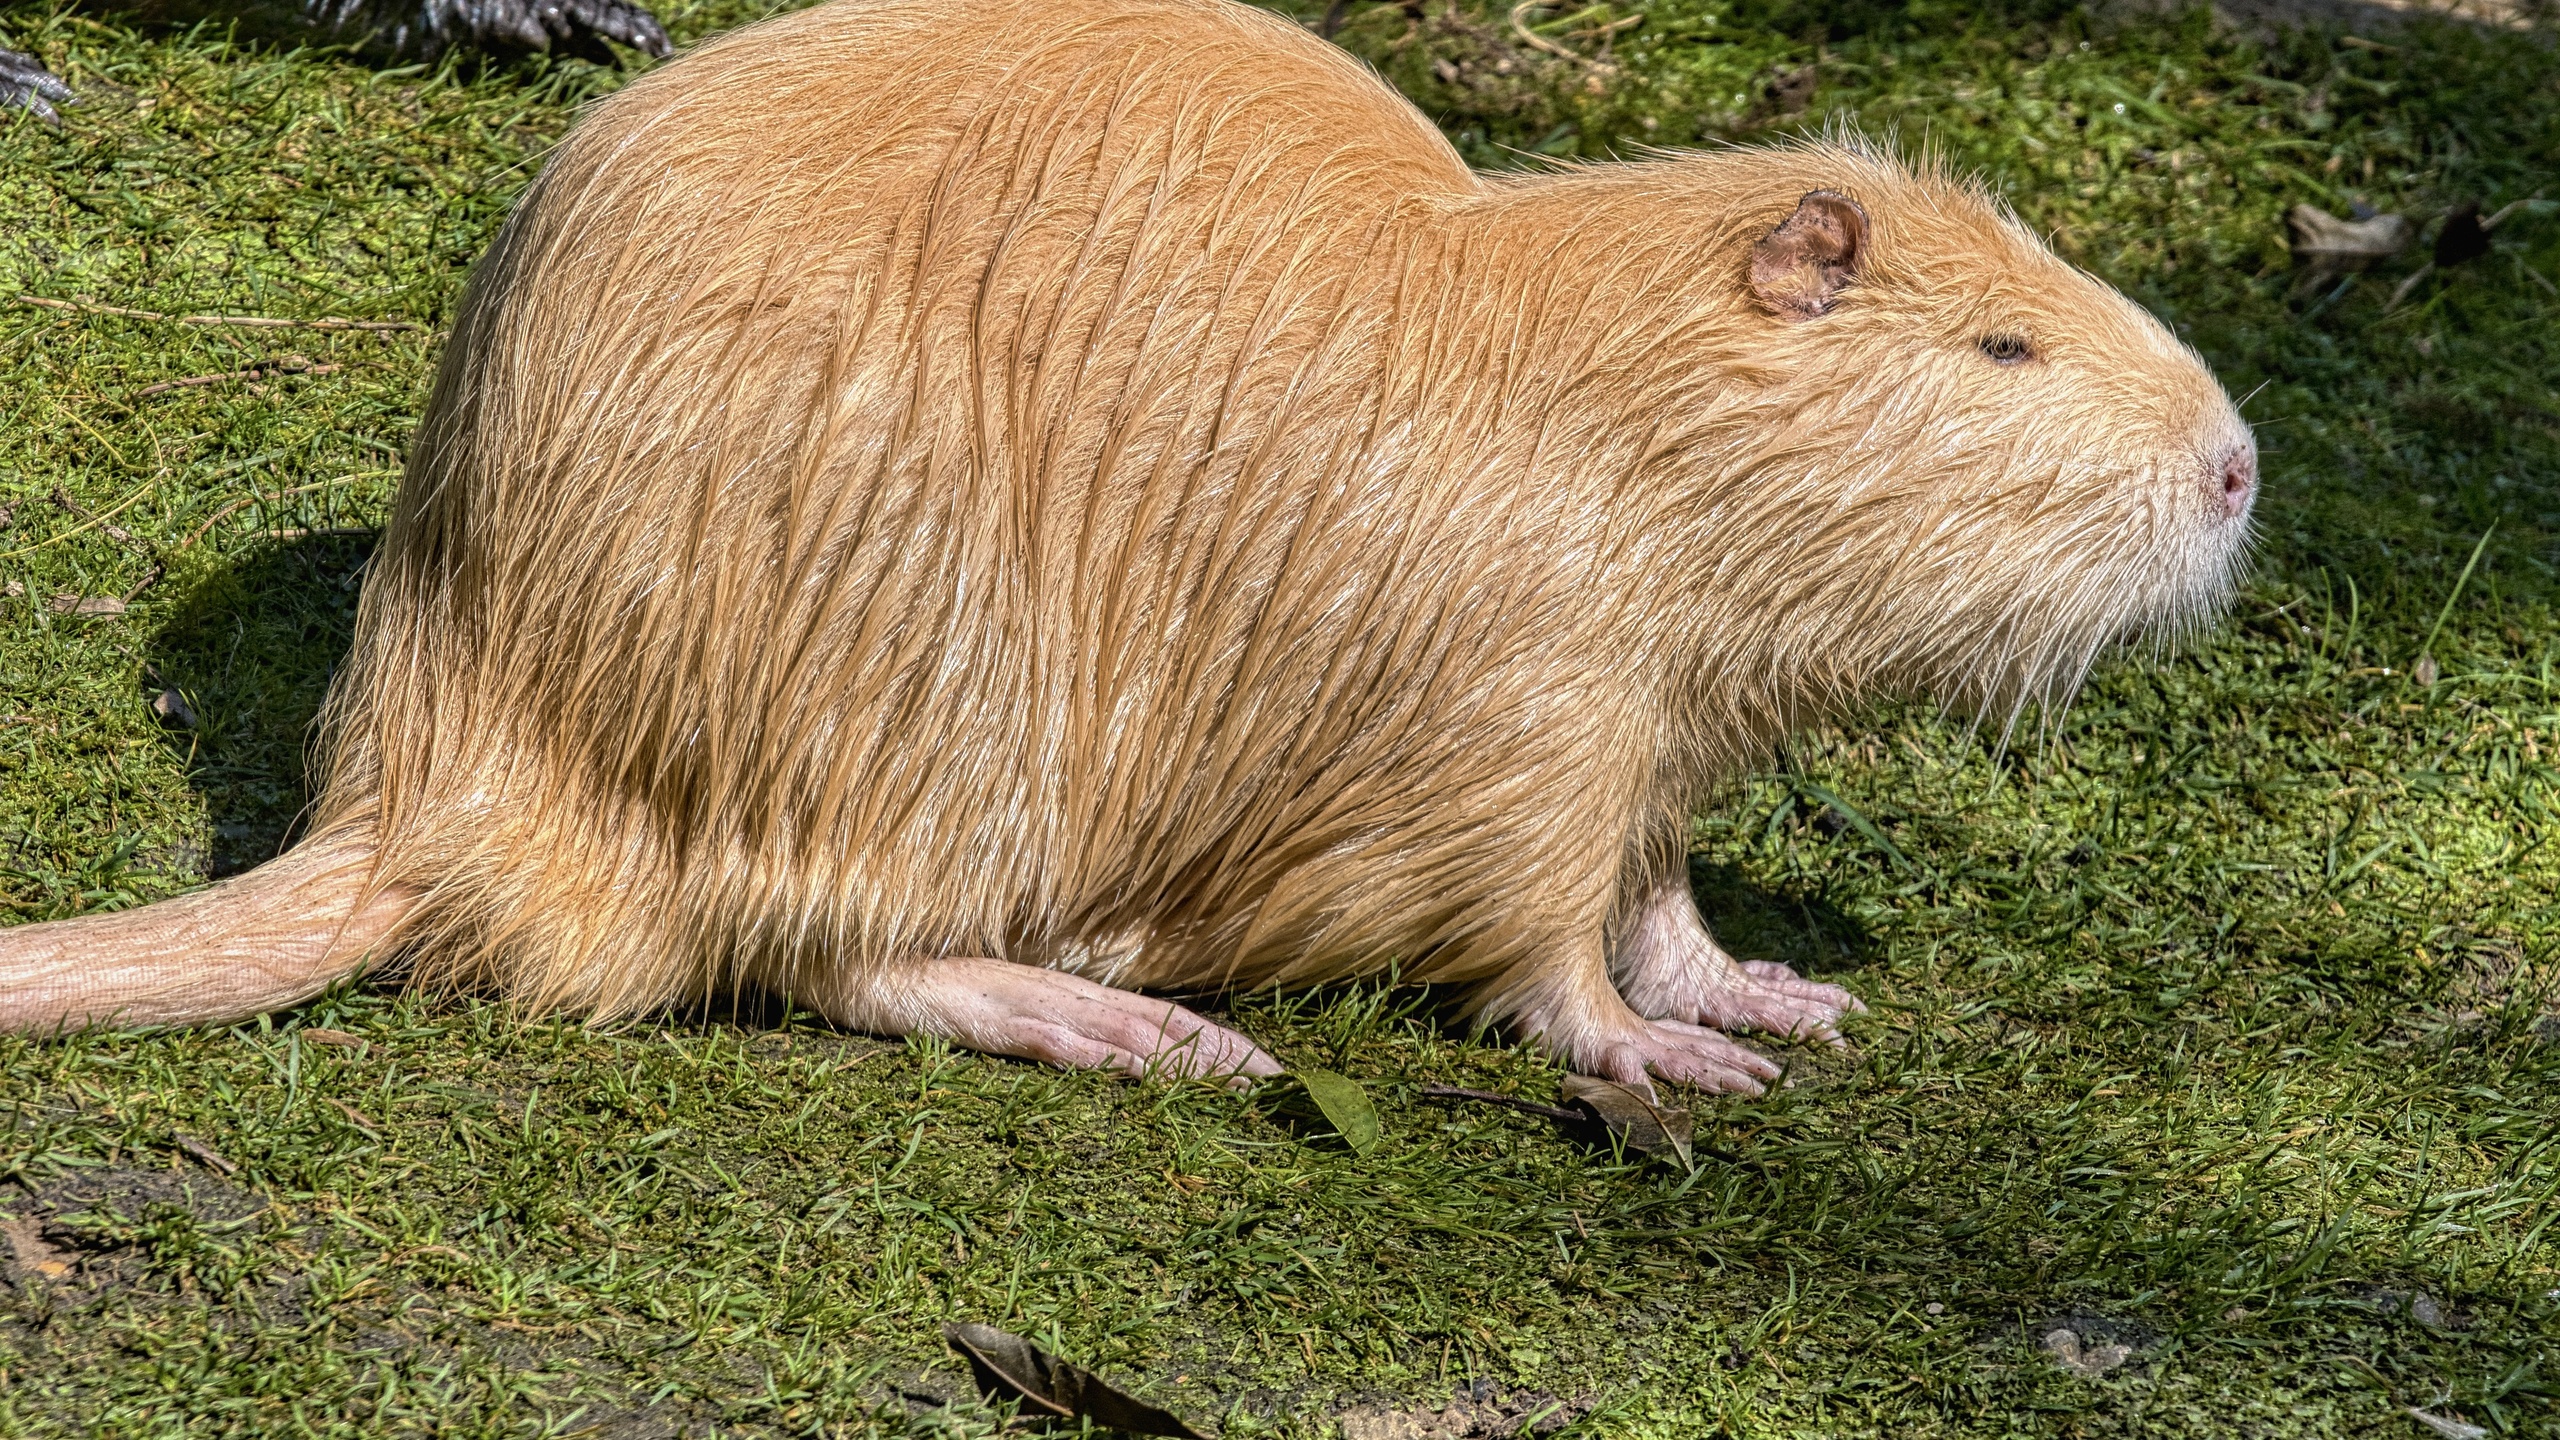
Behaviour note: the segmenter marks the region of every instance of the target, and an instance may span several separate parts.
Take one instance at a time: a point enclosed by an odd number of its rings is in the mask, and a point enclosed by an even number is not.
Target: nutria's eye
[[[1997,334],[1984,337],[1977,342],[1979,350],[1994,363],[2005,366],[2014,366],[2034,357],[2032,349],[2025,337],[2012,334]]]

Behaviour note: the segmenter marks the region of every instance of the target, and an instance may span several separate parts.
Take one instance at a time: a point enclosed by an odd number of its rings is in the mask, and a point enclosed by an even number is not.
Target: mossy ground
[[[2251,40],[2195,16],[2094,21],[2069,6],[1695,1],[1521,11],[1493,4],[1344,5],[1339,30],[1487,164],[1787,131],[1846,115],[1975,166],[2058,245],[2174,322],[2248,400],[2266,451],[2262,567],[2227,627],[2176,655],[2110,661],[2075,708],[2003,738],[1912,706],[1805,737],[1700,821],[1695,877],[1733,948],[1843,980],[1874,1006],[1847,1053],[1805,1052],[1771,1098],[1704,1105],[1709,1153],[1693,1175],[1592,1151],[1518,1116],[1421,1102],[1428,1081],[1549,1093],[1550,1066],[1442,1021],[1441,996],[1373,990],[1237,1002],[1231,1018],[1287,1059],[1359,1076],[1388,1113],[1384,1143],[1362,1158],[1282,1124],[1266,1101],[1199,1087],[1139,1086],[830,1032],[775,1015],[681,1016],[614,1034],[522,1018],[474,998],[362,991],[224,1032],[0,1044],[0,1211],[17,1240],[0,1313],[0,1435],[977,1432],[993,1425],[935,1335],[953,1317],[1026,1331],[1229,1434],[1322,1434],[1347,1407],[1437,1405],[1464,1391],[1504,1424],[1605,1434],[2425,1436],[2409,1406],[2513,1435],[2560,1435],[2560,847],[2552,846],[2560,727],[2560,208],[2517,211],[2488,254],[2386,303],[2414,256],[2350,284],[2297,285],[2279,218],[2293,202],[2434,212],[2560,194],[2560,58],[2548,37],[2440,23]],[[613,74],[573,62],[395,69],[120,12],[0,0],[0,31],[82,89],[61,131],[0,121],[0,909],[23,921],[148,900],[273,853],[306,798],[302,750],[460,278],[546,146]],[[258,331],[27,306],[21,293],[154,311],[413,321],[418,331]],[[2083,1379],[2038,1347],[2057,1326],[2131,1346],[2126,1364]],[[662,10],[681,41],[751,18],[736,4]],[[331,371],[144,391],[293,358]],[[127,597],[122,615],[57,613],[55,597]],[[177,688],[198,723],[168,729],[147,703]]]

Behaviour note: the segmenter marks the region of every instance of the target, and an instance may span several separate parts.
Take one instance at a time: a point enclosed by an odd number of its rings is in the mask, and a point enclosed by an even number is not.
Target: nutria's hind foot
[[[1281,1072],[1279,1063],[1247,1039],[1180,1006],[1052,970],[988,959],[940,958],[896,962],[793,987],[793,997],[843,1026],[889,1034],[936,1035],[971,1049],[1073,1068],[1115,1068],[1133,1076],[1271,1076]]]
[[[1612,962],[1616,983],[1629,1006],[1645,1017],[1725,1030],[1750,1029],[1799,1040],[1844,1044],[1837,1025],[1845,1014],[1866,1012],[1864,1004],[1842,987],[1802,979],[1790,967],[1773,962],[1736,962],[1709,936],[1687,884],[1675,881],[1656,888],[1630,922]]]
[[[49,125],[59,125],[59,117],[53,105],[74,103],[73,91],[31,55],[0,48],[0,109],[23,108]]]
[[[1783,1072],[1778,1064],[1716,1030],[1679,1021],[1647,1018],[1626,1005],[1594,955],[1562,963],[1525,967],[1516,987],[1497,981],[1486,1013],[1509,1020],[1521,1034],[1580,1074],[1603,1077],[1651,1094],[1656,1077],[1709,1091],[1758,1095]]]

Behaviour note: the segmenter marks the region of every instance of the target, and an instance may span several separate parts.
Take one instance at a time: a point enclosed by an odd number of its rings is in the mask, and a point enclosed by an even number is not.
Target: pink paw
[[[1639,1028],[1601,1043],[1577,1069],[1650,1093],[1654,1077],[1712,1092],[1759,1096],[1783,1072],[1777,1063],[1715,1030],[1671,1020],[1638,1021]]]

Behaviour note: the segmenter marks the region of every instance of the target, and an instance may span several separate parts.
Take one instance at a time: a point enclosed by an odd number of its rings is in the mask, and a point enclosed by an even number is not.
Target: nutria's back
[[[327,824],[378,824],[386,879],[424,895],[401,932],[431,971],[492,977],[531,1001],[625,1014],[739,980],[781,985],[893,955],[1030,959],[1133,985],[1322,977],[1395,962],[1439,978],[1519,977],[1589,947],[1704,787],[1782,727],[1880,686],[2012,696],[2067,683],[2108,638],[2209,605],[2240,549],[2206,485],[2237,424],[2208,374],[2137,309],[2056,261],[1970,188],[1841,145],[1753,151],[1488,185],[1416,113],[1344,55],[1265,14],[1210,0],[1109,0],[1072,9],[1005,0],[838,3],[756,27],[642,80],[596,109],[528,193],[464,305],[332,711]],[[1752,248],[1816,189],[1874,216],[1857,290],[1772,308]],[[2042,332],[2044,372],[1996,379],[1967,327],[1994,311]]]

